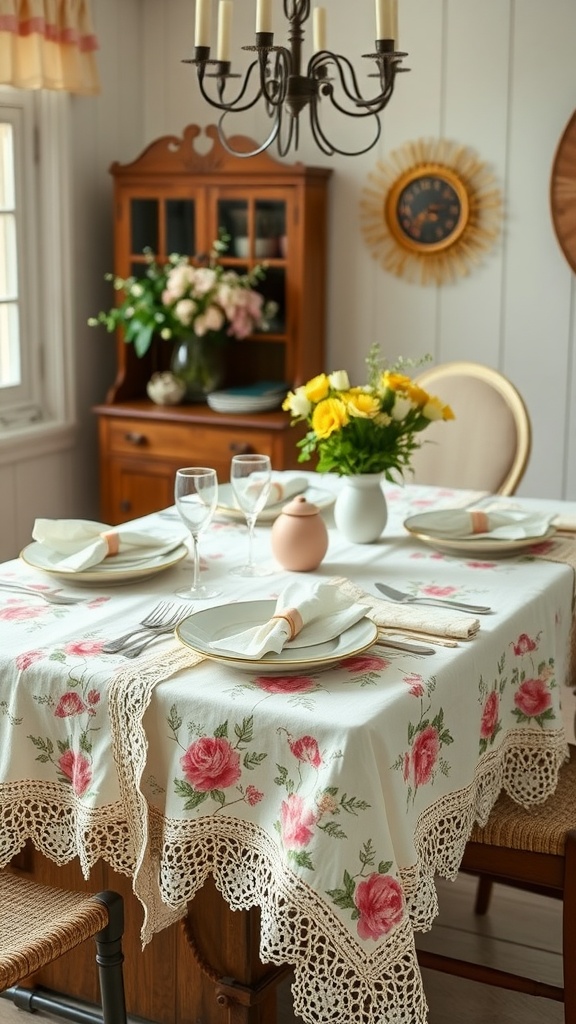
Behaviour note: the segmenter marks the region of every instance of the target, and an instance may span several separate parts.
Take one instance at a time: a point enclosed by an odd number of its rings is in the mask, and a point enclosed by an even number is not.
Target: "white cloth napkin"
[[[261,625],[255,626],[236,634],[212,642],[210,646],[215,649],[256,659],[269,652],[280,653],[284,647],[303,647],[324,642],[337,636],[366,616],[367,607],[351,602],[349,597],[326,582],[318,582],[312,585],[298,581],[292,581],[283,591],[277,600],[273,617]]]
[[[330,584],[349,600],[365,606],[369,618],[381,627],[438,636],[456,640],[467,640],[473,638],[480,628],[480,620],[472,615],[447,608],[397,604],[373,596],[351,581],[343,577],[330,579]]]
[[[554,515],[538,512],[528,512],[517,510],[493,511],[481,509],[447,509],[422,513],[413,518],[418,521],[418,529],[434,537],[443,538],[470,538],[486,536],[496,539],[511,540],[544,536],[547,532],[553,519]]]
[[[308,479],[302,476],[292,477],[284,480],[281,474],[274,476],[273,474],[270,486],[270,490],[264,508],[287,501],[292,497],[306,490],[308,486]],[[258,478],[258,474],[254,473],[249,487],[253,487],[257,492],[262,485]]]
[[[52,552],[65,557],[54,563],[54,568],[76,573],[102,563],[106,559],[121,554],[146,557],[175,548],[182,538],[174,536],[170,538],[149,532],[120,527],[116,529],[106,524],[86,520],[66,519],[60,520],[36,519],[32,534],[33,538]]]

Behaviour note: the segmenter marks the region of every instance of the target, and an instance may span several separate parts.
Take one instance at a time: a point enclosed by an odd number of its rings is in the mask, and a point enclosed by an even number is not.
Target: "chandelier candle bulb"
[[[397,40],[398,30],[398,19],[397,0],[375,0],[376,18],[376,40],[385,39]]]
[[[217,43],[217,60],[221,62],[230,62],[230,57],[231,30],[232,22],[233,0],[219,0],[218,36]]]
[[[211,0],[196,0],[195,37],[195,46],[199,47],[203,46],[210,47],[210,6]]]
[[[272,33],[272,23],[271,0],[257,0],[256,19],[256,33]]]
[[[313,12],[313,44],[314,52],[319,52],[327,49],[326,34],[326,9],[323,7],[316,7]]]

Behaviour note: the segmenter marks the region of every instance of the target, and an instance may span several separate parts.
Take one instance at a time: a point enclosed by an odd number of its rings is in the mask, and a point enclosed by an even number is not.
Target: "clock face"
[[[386,215],[389,226],[397,241],[407,249],[425,252],[433,252],[449,247],[462,235],[468,221],[469,205],[467,192],[459,178],[447,168],[430,166],[412,169],[400,177],[390,191],[386,206]]]

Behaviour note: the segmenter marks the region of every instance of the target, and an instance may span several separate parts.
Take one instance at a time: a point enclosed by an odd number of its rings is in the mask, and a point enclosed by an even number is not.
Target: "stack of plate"
[[[214,392],[207,396],[207,404],[215,411],[225,413],[245,413],[269,411],[280,406],[288,390],[288,386],[283,382],[264,382],[245,387],[238,387]]]

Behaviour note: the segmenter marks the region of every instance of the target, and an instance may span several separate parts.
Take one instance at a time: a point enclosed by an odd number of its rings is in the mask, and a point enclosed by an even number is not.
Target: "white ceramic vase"
[[[380,537],[386,525],[388,517],[386,499],[381,486],[382,474],[360,474],[343,477],[341,489],[336,499],[334,510],[335,524],[340,533],[351,543],[372,543]]]

